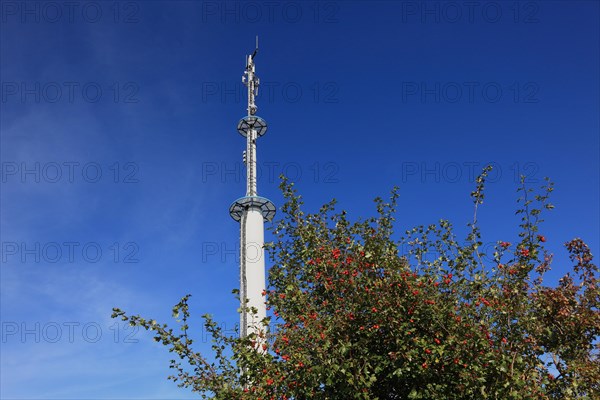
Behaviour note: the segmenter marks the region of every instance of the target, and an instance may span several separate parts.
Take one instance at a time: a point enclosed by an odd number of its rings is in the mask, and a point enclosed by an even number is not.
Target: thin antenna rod
[[[256,46],[254,51],[252,55],[252,59],[254,59],[258,52],[259,47],[258,42],[258,34],[256,37]]]

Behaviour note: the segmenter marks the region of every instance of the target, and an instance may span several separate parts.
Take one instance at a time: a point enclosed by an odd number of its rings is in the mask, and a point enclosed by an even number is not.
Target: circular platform
[[[231,205],[229,209],[230,215],[234,220],[239,222],[244,212],[248,209],[254,207],[259,208],[265,221],[272,221],[276,213],[276,207],[271,201],[263,197],[255,196],[247,196],[236,200]]]
[[[253,129],[257,132],[257,137],[263,136],[267,130],[267,124],[265,120],[260,117],[256,116],[246,116],[239,121],[237,128],[238,131],[242,136],[247,137],[249,129]]]

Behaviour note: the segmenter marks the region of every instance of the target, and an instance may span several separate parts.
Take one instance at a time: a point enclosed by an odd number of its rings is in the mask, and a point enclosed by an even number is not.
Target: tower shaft
[[[256,148],[256,129],[250,129],[248,133],[247,140],[246,160],[247,174],[247,182],[246,196],[257,196],[257,182],[256,175],[257,177]]]
[[[261,329],[261,322],[266,316],[266,312],[265,299],[262,293],[266,286],[265,274],[264,239],[264,226],[263,215],[260,209],[256,207],[251,207],[244,214],[241,219],[240,268],[240,297],[242,301],[242,310],[244,307],[244,299],[248,299],[246,305],[247,311],[242,311],[240,318],[241,335],[246,336],[251,333],[258,333]],[[257,314],[252,314],[255,308]]]

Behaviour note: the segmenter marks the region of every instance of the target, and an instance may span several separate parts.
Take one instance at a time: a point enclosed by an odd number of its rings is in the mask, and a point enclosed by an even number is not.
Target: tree
[[[598,272],[589,249],[580,238],[565,244],[574,265],[555,287],[546,286],[543,278],[553,258],[544,248],[545,237],[538,232],[543,212],[554,208],[548,201],[554,186],[548,181],[537,196],[521,182],[518,214],[522,217],[518,242],[497,241],[492,262],[485,262],[480,252],[483,244],[477,219],[477,209],[484,201],[484,185],[489,167],[476,179],[476,189],[471,194],[475,210],[466,240],[460,244],[449,221],[408,230],[399,241],[393,239],[393,221],[399,191],[393,189],[389,203],[376,198],[377,217],[350,223],[344,211],[335,212],[335,200],[325,205],[315,215],[302,212],[302,199],[285,178],[280,186],[286,199],[282,218],[273,228],[276,241],[267,245],[272,262],[265,300],[274,317],[263,321],[270,329],[265,338],[226,336],[208,314],[204,324],[213,337],[214,363],[192,349],[193,340],[188,337],[188,294],[172,309],[176,318],[181,314],[181,334],[153,321],[114,309],[113,316],[156,333],[155,338],[180,357],[170,363],[177,373],[169,377],[181,386],[199,392],[203,398],[229,399],[600,399],[600,363],[598,337],[600,330]]]

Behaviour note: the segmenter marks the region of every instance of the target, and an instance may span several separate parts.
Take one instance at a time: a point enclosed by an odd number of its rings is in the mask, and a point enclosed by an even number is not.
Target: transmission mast
[[[242,81],[248,90],[248,98],[247,115],[240,120],[237,127],[238,132],[246,139],[246,149],[243,153],[243,157],[246,168],[246,195],[233,202],[229,210],[231,217],[240,224],[240,300],[241,304],[240,329],[240,335],[244,337],[252,333],[258,334],[262,326],[262,321],[266,316],[266,307],[263,292],[266,288],[264,244],[264,222],[272,220],[276,212],[274,204],[269,200],[257,195],[257,176],[256,145],[257,139],[265,134],[267,130],[267,122],[256,114],[257,110],[256,99],[260,82],[255,73],[255,61],[258,51],[258,36],[254,52],[246,57],[246,68],[242,77]],[[256,310],[256,314],[252,314],[252,310]]]

